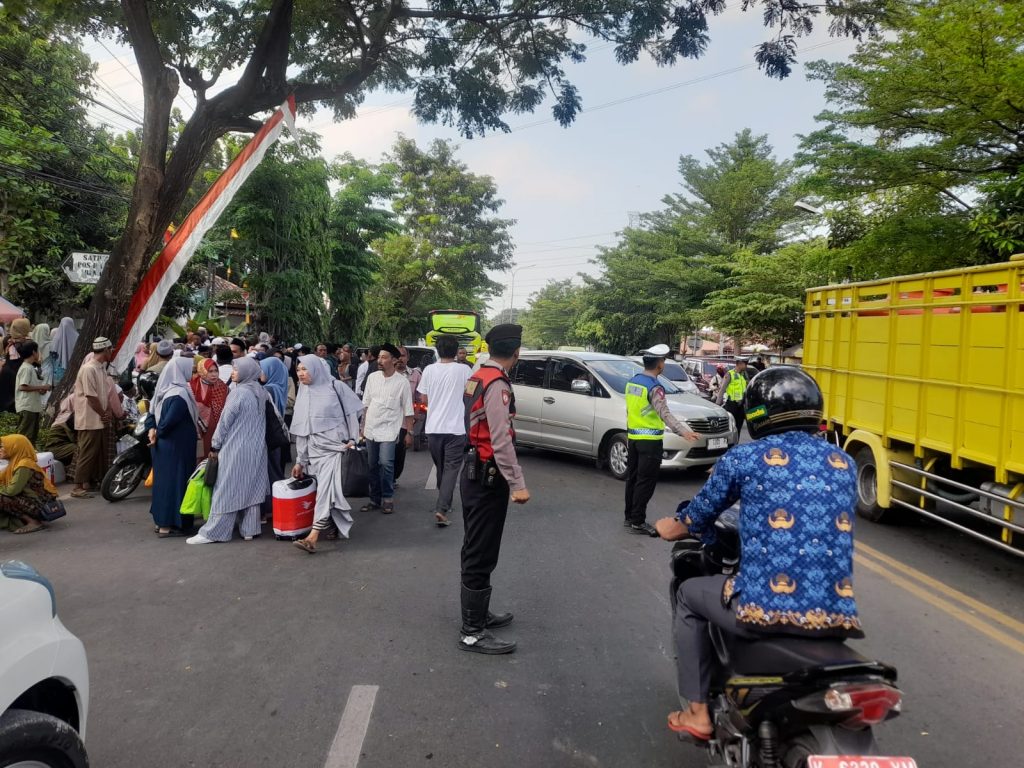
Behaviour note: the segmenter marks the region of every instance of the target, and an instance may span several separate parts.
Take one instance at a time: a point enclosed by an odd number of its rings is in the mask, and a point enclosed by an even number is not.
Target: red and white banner
[[[286,126],[294,134],[296,109],[294,97],[290,96],[273,114],[179,225],[144,277],[132,299],[118,344],[118,350],[112,365],[119,371],[125,370],[134,354],[135,342],[143,339],[144,335],[157,319],[170,288],[174,285],[205,235],[216,222],[247,178],[262,160],[266,152],[277,140]]]

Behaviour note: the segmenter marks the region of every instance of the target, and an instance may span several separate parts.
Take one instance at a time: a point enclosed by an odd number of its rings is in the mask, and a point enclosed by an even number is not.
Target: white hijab
[[[54,335],[52,349],[57,355],[58,360],[61,367],[67,368],[77,342],[79,334],[75,328],[74,321],[69,317],[63,317]]]
[[[358,433],[358,418],[364,406],[351,388],[334,379],[325,360],[311,354],[300,357],[299,361],[309,372],[311,379],[310,385],[300,384],[295,403],[291,428],[291,434],[304,437],[338,428],[345,432],[349,439],[356,440]]]
[[[173,397],[182,397],[185,402],[198,432],[200,428],[200,424],[197,407],[193,393],[189,385],[192,374],[192,358],[175,357],[171,359],[160,374],[155,390],[152,402],[152,406],[155,420],[159,424],[163,406],[167,400]]]

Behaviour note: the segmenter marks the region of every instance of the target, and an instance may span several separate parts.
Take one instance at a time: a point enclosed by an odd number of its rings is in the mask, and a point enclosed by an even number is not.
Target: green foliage
[[[503,203],[491,178],[472,174],[455,156],[455,148],[445,141],[435,141],[428,150],[420,150],[413,141],[400,136],[380,170],[390,178],[394,189],[392,204],[400,230],[373,242],[378,270],[366,299],[365,338],[373,341],[418,339],[428,330],[428,311],[440,308],[482,310],[485,303],[500,287],[488,278],[487,271],[507,269],[511,261],[512,247],[508,229],[513,222],[495,217]]]
[[[746,251],[738,252],[732,266],[728,286],[709,295],[699,316],[704,323],[711,325],[717,330],[744,340],[768,344],[782,349],[802,339],[806,288],[830,282],[827,273],[829,253],[827,245],[822,239],[788,244],[767,255]]]
[[[577,318],[585,308],[582,294],[584,289],[573,285],[571,280],[551,281],[532,296],[529,310],[516,318],[501,317],[500,322],[520,322],[523,326],[523,341],[526,346],[536,348],[555,348],[565,345],[574,345],[580,343],[581,339],[576,329]]]
[[[927,260],[929,268],[1000,259],[1020,247],[1020,204],[1012,183],[1024,163],[1024,61],[1019,48],[1024,35],[1024,4],[995,0],[947,0],[896,4],[886,23],[887,35],[861,44],[847,63],[816,63],[810,66],[812,78],[823,80],[831,107],[817,117],[825,127],[804,138],[799,161],[811,168],[808,187],[829,200],[851,201],[883,224],[873,239],[889,251],[903,254],[899,259],[883,258],[876,271],[886,275],[919,257]],[[929,247],[922,234],[932,225],[940,225]],[[860,272],[871,271],[866,262]]]
[[[69,284],[59,265],[71,250],[100,250],[108,248],[123,219],[131,173],[121,154],[107,146],[112,136],[88,123],[83,103],[91,86],[92,65],[73,40],[68,40],[33,20],[22,26],[0,15],[0,274],[0,288],[6,297],[24,307],[31,317],[55,317],[79,303],[80,291]]]

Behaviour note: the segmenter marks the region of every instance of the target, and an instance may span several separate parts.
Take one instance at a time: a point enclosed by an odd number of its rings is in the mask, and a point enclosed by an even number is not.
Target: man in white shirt
[[[411,447],[411,432],[414,413],[410,388],[407,378],[396,373],[396,363],[400,353],[393,344],[380,345],[377,361],[379,369],[366,377],[363,395],[364,413],[362,435],[366,440],[368,449],[370,503],[361,508],[363,512],[379,509],[386,514],[394,512],[394,475],[396,448],[403,426],[406,431],[406,447]]]
[[[459,347],[458,338],[448,335],[437,337],[436,344],[440,361],[424,368],[417,390],[427,406],[426,431],[429,449],[436,469],[438,497],[434,511],[436,524],[441,528],[450,525],[448,515],[451,510],[454,490],[459,478],[466,446],[465,410],[463,399],[467,382],[472,373],[471,367],[457,363],[456,357]]]

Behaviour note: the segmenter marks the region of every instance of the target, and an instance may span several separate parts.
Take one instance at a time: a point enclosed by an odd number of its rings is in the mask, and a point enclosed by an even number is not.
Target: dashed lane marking
[[[357,685],[352,687],[336,733],[323,768],[357,768],[379,686],[373,685]]]

